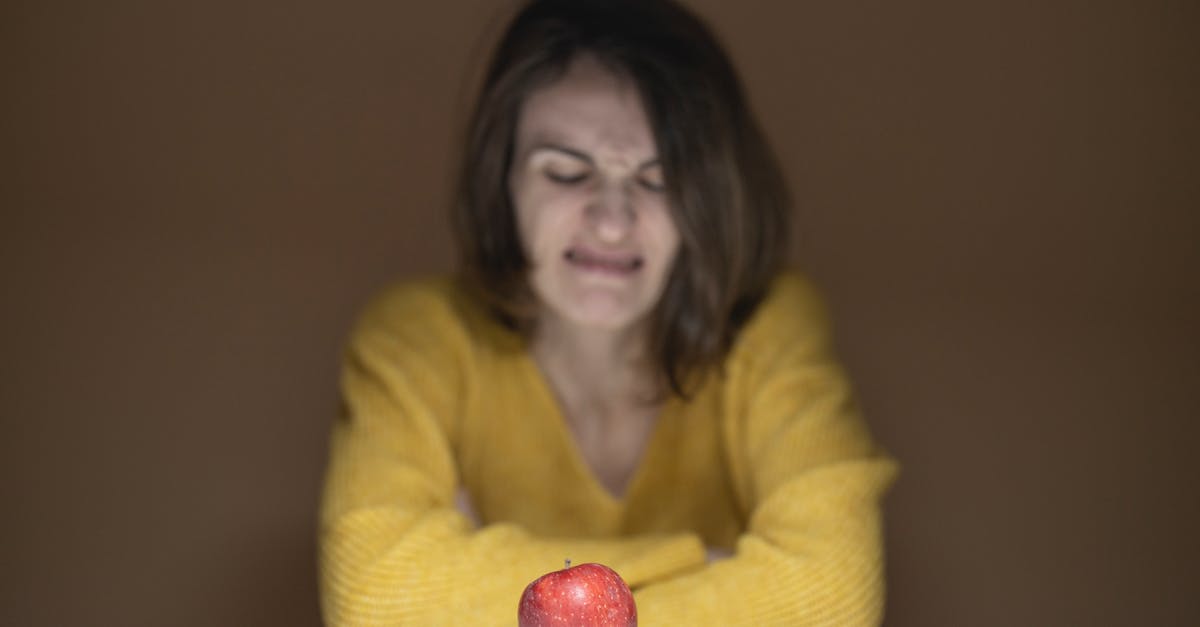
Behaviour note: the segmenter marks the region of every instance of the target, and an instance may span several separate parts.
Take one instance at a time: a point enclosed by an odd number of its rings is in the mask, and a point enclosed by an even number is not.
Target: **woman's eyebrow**
[[[582,161],[590,165],[594,165],[594,161],[590,155],[582,151],[558,143],[547,141],[534,143],[526,152],[528,156],[540,151],[550,151],[560,153]],[[649,168],[661,165],[659,157],[655,156],[641,163],[637,166],[637,170],[641,171]]]
[[[585,162],[589,164],[593,164],[593,160],[590,155],[578,150],[558,144],[550,142],[540,142],[530,147],[527,154],[531,154],[545,150],[558,152]]]

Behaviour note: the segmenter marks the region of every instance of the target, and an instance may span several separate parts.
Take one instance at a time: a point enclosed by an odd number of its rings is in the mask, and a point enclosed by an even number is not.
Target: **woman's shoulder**
[[[451,277],[442,275],[430,275],[396,280],[376,290],[366,302],[360,313],[360,325],[385,325],[423,320],[447,312],[455,299],[454,293],[457,289]]]
[[[773,279],[763,299],[744,327],[738,343],[748,343],[757,345],[777,343],[782,340],[827,334],[829,329],[829,316],[821,291],[809,277],[799,271],[790,269],[781,272]]]
[[[432,274],[396,279],[376,290],[367,302],[364,311],[370,313],[383,313],[393,311],[443,307],[456,300],[461,289],[453,276],[445,274]]]
[[[764,333],[780,333],[787,329],[796,329],[806,327],[828,327],[829,321],[828,309],[820,288],[806,275],[797,270],[785,270],[774,277],[762,300],[746,325],[746,333],[753,335],[757,332]]]
[[[354,333],[385,333],[391,335],[401,335],[414,339],[438,340],[463,339],[478,332],[479,328],[486,325],[487,314],[458,279],[450,275],[428,275],[395,281],[378,290],[366,303],[358,318]]]

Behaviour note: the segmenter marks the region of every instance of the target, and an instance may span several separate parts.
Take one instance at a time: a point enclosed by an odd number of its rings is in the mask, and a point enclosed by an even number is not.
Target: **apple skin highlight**
[[[529,584],[522,594],[518,609],[519,627],[543,627],[560,626],[583,627],[637,627],[637,612],[632,592],[622,578],[612,569],[598,563],[587,563],[572,567],[568,559],[566,568],[545,574]]]

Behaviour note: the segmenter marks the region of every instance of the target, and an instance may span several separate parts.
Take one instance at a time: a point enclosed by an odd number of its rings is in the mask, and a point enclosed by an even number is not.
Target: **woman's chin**
[[[631,327],[648,313],[641,308],[620,300],[607,298],[582,298],[563,305],[558,311],[559,316],[570,323],[581,328],[593,329],[599,331],[620,331]]]

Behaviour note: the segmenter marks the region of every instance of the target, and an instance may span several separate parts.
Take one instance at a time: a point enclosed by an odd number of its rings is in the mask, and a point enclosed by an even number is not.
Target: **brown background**
[[[511,3],[483,0],[416,2],[76,2],[6,2],[0,12],[0,67],[3,73],[2,276],[0,623],[7,625],[316,625],[313,518],[335,388],[338,345],[363,298],[390,278],[447,269],[453,260],[444,217],[454,148],[479,60]],[[887,503],[891,625],[1180,625],[1200,622],[1200,497],[1194,452],[1200,411],[1200,113],[1196,2],[1142,2],[791,2],[694,0],[727,42],[784,161],[798,200],[796,259],[824,286],[836,316],[841,346],[877,433],[906,468]]]

